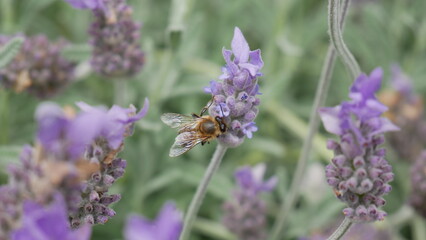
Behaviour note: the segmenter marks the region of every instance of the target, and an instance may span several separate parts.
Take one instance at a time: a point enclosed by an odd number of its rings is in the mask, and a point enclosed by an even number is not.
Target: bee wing
[[[169,156],[171,157],[175,157],[180,155],[188,151],[198,144],[209,139],[209,137],[203,137],[196,132],[194,131],[190,131],[192,132],[183,132],[178,135],[175,140],[175,141],[170,150]]]
[[[161,116],[161,119],[164,123],[173,128],[180,128],[190,124],[193,124],[195,121],[193,117],[191,116],[181,114],[173,113],[166,113]]]

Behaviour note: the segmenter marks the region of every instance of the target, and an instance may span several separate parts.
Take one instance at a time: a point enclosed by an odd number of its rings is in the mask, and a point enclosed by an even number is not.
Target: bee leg
[[[202,147],[206,142],[207,141],[202,141],[201,143]]]
[[[200,114],[200,116],[204,116],[203,115],[209,108],[213,103],[214,97],[213,95],[212,98],[210,101],[209,105],[204,107],[201,111]]]
[[[200,116],[194,113],[193,113],[190,115],[194,118],[200,118]]]

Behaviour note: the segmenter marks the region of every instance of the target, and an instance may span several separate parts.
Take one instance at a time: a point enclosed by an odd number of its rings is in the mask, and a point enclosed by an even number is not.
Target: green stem
[[[333,46],[329,46],[325,60],[316,92],[313,106],[310,115],[310,119],[308,133],[303,143],[301,155],[300,155],[294,176],[289,191],[285,200],[281,205],[276,222],[272,230],[271,240],[278,240],[286,226],[287,221],[290,211],[294,206],[295,202],[299,195],[300,185],[303,179],[309,157],[312,147],[312,143],[319,126],[319,116],[317,112],[319,107],[323,106],[330,86],[332,71],[333,71],[336,57],[336,52]],[[350,2],[350,0],[345,0],[342,9],[342,14],[339,25],[343,28],[346,15]]]
[[[208,167],[204,175],[202,180],[198,186],[197,190],[192,200],[188,209],[185,217],[183,229],[179,240],[184,240],[189,239],[190,231],[191,233],[192,226],[197,214],[205,195],[208,186],[212,177],[218,168],[227,149],[228,148],[218,143],[217,147]]]
[[[337,52],[342,59],[344,64],[350,72],[352,79],[356,79],[360,75],[361,71],[359,65],[354,57],[347,47],[343,40],[343,37],[341,27],[341,23],[339,20],[340,0],[329,0],[328,16],[329,30],[331,41]]]
[[[122,107],[124,107],[127,103],[128,105],[127,98],[127,80],[125,79],[112,79],[113,82],[114,80],[114,103]]]
[[[337,240],[341,239],[344,235],[349,229],[352,225],[352,221],[350,219],[346,218],[345,218],[341,224],[335,231],[327,240]]]

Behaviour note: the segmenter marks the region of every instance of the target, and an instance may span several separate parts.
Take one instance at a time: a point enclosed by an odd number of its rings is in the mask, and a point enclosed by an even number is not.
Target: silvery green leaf
[[[18,53],[24,41],[25,40],[21,37],[14,37],[5,44],[5,45],[0,48],[0,68],[2,68],[11,62],[13,59]]]

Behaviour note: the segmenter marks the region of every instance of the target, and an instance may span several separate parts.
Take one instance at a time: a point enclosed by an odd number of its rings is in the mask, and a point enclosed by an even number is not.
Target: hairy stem
[[[347,47],[343,40],[343,38],[341,26],[341,22],[339,18],[340,4],[340,0],[329,0],[328,16],[329,32],[332,43],[340,57],[342,58],[343,62],[349,71],[351,75],[352,79],[356,79],[361,72],[359,65],[354,57]]]
[[[278,240],[286,226],[286,225],[290,210],[292,209],[299,194],[300,185],[303,179],[304,173],[305,173],[308,160],[312,147],[313,138],[318,130],[319,124],[319,116],[317,112],[319,107],[323,106],[329,89],[332,72],[333,71],[336,57],[336,52],[334,47],[330,45],[328,49],[316,92],[313,106],[310,115],[310,119],[308,133],[304,141],[294,176],[287,196],[281,206],[278,215],[278,217],[272,230],[271,240]],[[339,25],[343,28],[346,15],[350,2],[350,0],[345,0],[342,9],[342,14]]]
[[[185,216],[184,224],[182,232],[179,240],[185,240],[189,239],[190,231],[191,233],[192,226],[197,214],[205,195],[208,186],[212,177],[218,168],[225,153],[228,148],[218,143],[217,147],[214,154],[204,175],[202,180],[198,186],[197,190],[192,200]]]
[[[346,218],[345,218],[341,224],[335,231],[327,240],[337,240],[341,239],[344,235],[349,229],[352,225],[352,221],[350,219]]]

